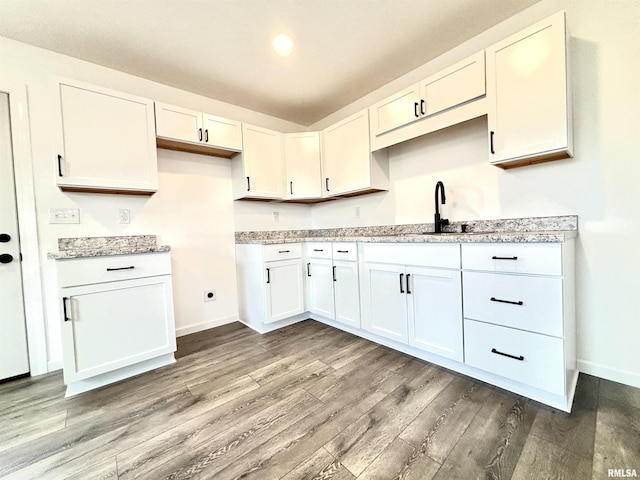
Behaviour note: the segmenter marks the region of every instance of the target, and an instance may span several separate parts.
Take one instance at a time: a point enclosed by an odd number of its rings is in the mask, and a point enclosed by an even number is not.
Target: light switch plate
[[[52,224],[80,224],[79,209],[75,208],[50,208],[49,223]]]

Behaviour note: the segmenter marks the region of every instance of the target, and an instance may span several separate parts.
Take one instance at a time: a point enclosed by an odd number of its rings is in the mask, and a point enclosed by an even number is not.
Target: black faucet
[[[438,191],[440,188],[441,200],[442,205],[446,204],[446,201],[444,185],[442,181],[438,181],[435,188],[435,204],[434,227],[434,233],[442,233],[442,225],[449,225],[449,220],[440,218],[439,206],[438,197]]]

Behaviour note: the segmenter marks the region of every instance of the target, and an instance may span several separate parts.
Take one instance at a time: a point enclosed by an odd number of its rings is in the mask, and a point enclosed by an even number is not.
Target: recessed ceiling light
[[[293,46],[293,42],[291,38],[284,34],[280,34],[275,37],[273,41],[273,46],[275,50],[279,55],[284,56],[288,56],[292,51]]]

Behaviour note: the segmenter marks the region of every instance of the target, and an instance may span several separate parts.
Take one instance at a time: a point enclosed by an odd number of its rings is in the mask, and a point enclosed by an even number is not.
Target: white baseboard
[[[601,378],[635,387],[640,388],[640,374],[633,372],[621,370],[584,360],[577,360],[577,364],[579,371],[588,374]]]
[[[178,337],[202,331],[235,322],[239,320],[237,316],[229,316],[220,318],[210,321],[178,328],[176,328],[176,336]]]
[[[63,363],[61,359],[57,360],[52,360],[48,361],[47,366],[48,372],[52,372],[57,370],[61,370],[63,367]]]

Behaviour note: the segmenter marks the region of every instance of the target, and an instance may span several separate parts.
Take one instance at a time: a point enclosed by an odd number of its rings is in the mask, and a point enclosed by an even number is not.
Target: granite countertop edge
[[[106,256],[131,255],[136,254],[155,253],[168,252],[171,248],[167,245],[162,245],[160,246],[134,246],[128,247],[124,246],[120,246],[112,248],[88,249],[67,250],[63,251],[48,253],[47,258],[57,260]]]

